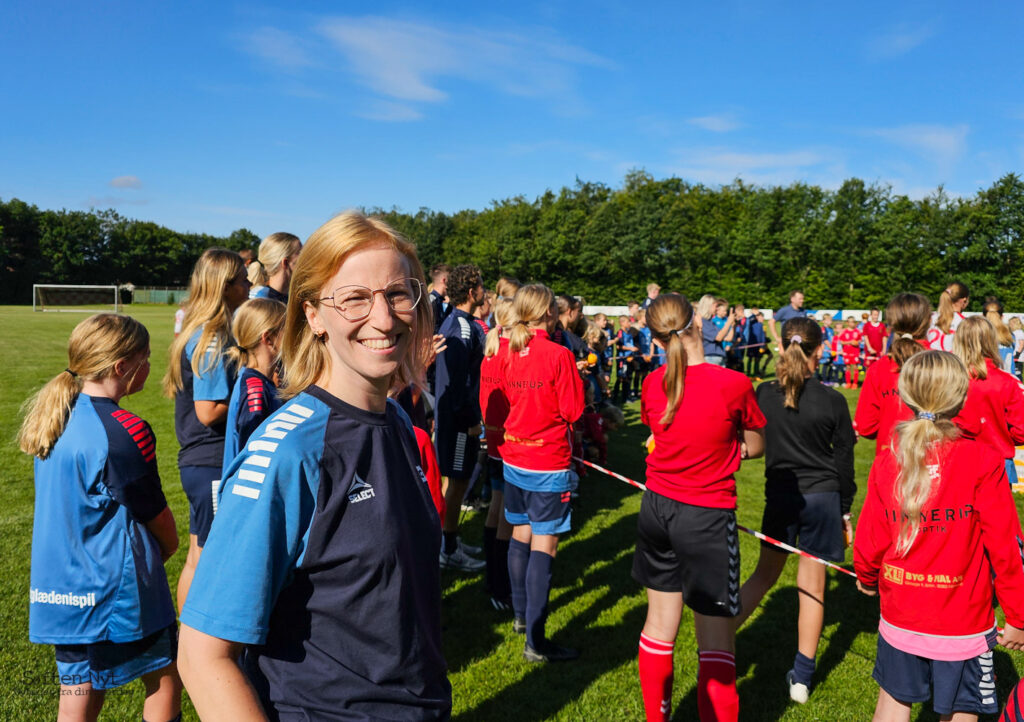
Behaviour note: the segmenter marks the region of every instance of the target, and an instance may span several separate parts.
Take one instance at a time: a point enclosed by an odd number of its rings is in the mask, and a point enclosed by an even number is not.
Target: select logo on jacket
[[[375,497],[374,489],[369,483],[362,479],[356,474],[354,477],[353,482],[349,490],[348,501],[353,504]]]

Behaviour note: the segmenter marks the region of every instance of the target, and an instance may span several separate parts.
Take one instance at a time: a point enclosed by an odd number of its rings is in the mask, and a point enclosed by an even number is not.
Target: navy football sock
[[[484,558],[486,562],[485,579],[485,588],[489,594],[493,595],[495,587],[495,557],[496,551],[495,544],[497,529],[496,527],[483,526],[483,544]]]
[[[793,671],[794,681],[805,685],[809,687],[815,670],[816,664],[815,659],[807,657],[798,651],[794,659]]]
[[[526,574],[526,602],[527,642],[529,646],[536,650],[543,646],[545,639],[544,627],[546,623],[548,600],[551,584],[551,569],[553,557],[543,552],[537,551],[531,551]]]
[[[505,599],[509,597],[511,593],[508,562],[508,551],[510,547],[510,540],[505,540],[495,539],[494,566],[495,568],[492,580],[492,595],[500,599]]]
[[[511,597],[515,619],[526,619],[527,595],[526,584],[527,570],[530,558],[530,545],[511,539],[509,543],[507,559],[508,567],[508,573],[511,589]]]

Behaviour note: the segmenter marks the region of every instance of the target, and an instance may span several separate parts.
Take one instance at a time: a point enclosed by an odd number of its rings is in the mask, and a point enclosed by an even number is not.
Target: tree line
[[[1024,307],[1020,297],[1024,282],[1024,180],[1010,173],[971,197],[950,196],[941,188],[919,201],[894,192],[890,187],[850,178],[834,191],[800,183],[763,188],[738,181],[719,187],[692,184],[678,178],[657,179],[643,171],[629,172],[620,188],[577,180],[575,186],[546,192],[532,201],[522,196],[496,201],[484,210],[465,210],[450,214],[424,208],[415,213],[370,209],[417,243],[424,267],[440,262],[477,264],[490,281],[504,274],[525,281],[537,280],[595,303],[620,303],[644,297],[648,282],[693,296],[710,292],[755,306],[780,307],[795,287],[805,291],[809,307],[881,307],[896,290],[913,290],[935,299],[952,279],[967,283],[974,299],[996,294],[1011,309]],[[26,303],[32,282],[108,283],[129,281],[137,285],[183,285],[196,258],[207,245],[254,249],[260,239],[243,228],[224,238],[175,232],[152,223],[125,219],[113,212],[42,211],[15,199],[0,205],[0,302]]]

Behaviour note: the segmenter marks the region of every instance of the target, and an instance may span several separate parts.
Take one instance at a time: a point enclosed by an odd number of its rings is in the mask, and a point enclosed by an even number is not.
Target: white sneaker
[[[442,548],[440,555],[440,564],[441,568],[452,569],[460,571],[475,572],[482,570],[486,565],[485,561],[476,559],[470,556],[460,547],[456,547],[455,551],[450,554],[445,554]]]
[[[793,669],[786,674],[786,680],[788,684],[790,699],[800,704],[805,704],[809,698],[809,689],[807,685],[795,681]]]

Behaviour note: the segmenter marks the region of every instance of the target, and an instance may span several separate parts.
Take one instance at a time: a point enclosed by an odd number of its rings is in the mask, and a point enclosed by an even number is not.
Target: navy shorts
[[[440,425],[436,425],[435,439],[438,464],[441,474],[450,478],[463,479],[469,479],[472,475],[480,451],[480,438],[476,436],[470,436],[465,429],[457,431],[444,428]]]
[[[931,697],[935,714],[944,715],[960,712],[979,714],[995,714],[998,710],[992,651],[996,637],[994,630],[990,635],[990,650],[976,657],[963,661],[941,661],[929,659],[898,650],[879,635],[876,660],[872,676],[885,691],[897,700],[905,703],[926,702]]]
[[[505,484],[503,501],[506,520],[514,526],[529,525],[533,534],[546,535],[554,535],[566,533],[571,530],[571,491],[531,491],[522,489],[511,482]]]
[[[196,535],[199,548],[204,546],[212,524],[215,512],[215,501],[220,483],[221,467],[203,466],[181,466],[179,470],[182,485],[189,502],[190,534]]]
[[[772,493],[767,498],[762,520],[762,533],[811,554],[833,562],[842,562],[845,558],[845,545],[840,497],[838,492],[802,494],[798,492]],[[771,545],[762,541],[762,546],[776,549]]]
[[[740,558],[737,524],[734,510],[695,506],[676,501],[650,491],[644,491],[637,523],[638,535],[632,570],[633,579],[654,591],[682,593],[685,604],[698,613],[708,616],[737,617],[741,610],[739,591]]]
[[[488,457],[487,462],[488,478],[491,489],[496,492],[504,492],[505,485],[504,472],[504,464],[502,460]]]
[[[177,627],[175,622],[166,628],[139,640],[119,643],[106,641],[87,644],[55,645],[55,654],[60,683],[65,686],[74,686],[91,682],[93,689],[104,690],[122,686],[146,674],[166,667],[174,662],[177,656]]]

